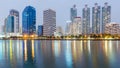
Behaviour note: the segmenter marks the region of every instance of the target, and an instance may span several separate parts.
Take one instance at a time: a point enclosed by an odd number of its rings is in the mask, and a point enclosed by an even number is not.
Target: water
[[[28,40],[0,40],[0,68],[120,68],[120,41],[89,41],[91,40],[85,41],[82,40],[78,41],[74,40],[70,41],[64,40]]]

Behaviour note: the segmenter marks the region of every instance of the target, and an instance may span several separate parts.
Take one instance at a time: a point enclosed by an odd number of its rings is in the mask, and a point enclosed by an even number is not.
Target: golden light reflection
[[[90,40],[88,40],[88,49],[89,53],[91,53],[91,49]]]
[[[27,61],[27,40],[24,40],[24,45],[25,43],[24,52],[25,50],[24,54],[25,52],[24,57],[25,61]]]
[[[109,41],[105,40],[105,53],[107,57],[108,55],[108,42]]]
[[[110,39],[109,44],[109,50],[111,53],[112,49],[112,41]]]
[[[73,44],[74,50],[76,50],[76,41],[74,39]]]
[[[32,40],[32,58],[34,58],[35,57],[34,52],[34,40]]]
[[[83,50],[83,41],[81,39],[80,44],[80,49],[82,53]]]
[[[76,41],[74,41],[76,40],[72,41],[72,47],[73,45],[72,49],[73,59],[76,64],[77,60],[77,52],[76,45]]]

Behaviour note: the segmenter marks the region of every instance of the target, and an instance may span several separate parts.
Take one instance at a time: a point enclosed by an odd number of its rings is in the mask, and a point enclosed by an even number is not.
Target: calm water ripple
[[[100,41],[82,40],[78,41],[74,40],[71,41],[67,40],[0,40],[0,68],[120,68],[120,41]]]

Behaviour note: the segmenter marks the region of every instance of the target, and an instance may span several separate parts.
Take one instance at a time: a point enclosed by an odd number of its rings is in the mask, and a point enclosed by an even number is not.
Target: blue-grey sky
[[[30,5],[36,8],[37,14],[37,25],[40,24],[44,23],[43,22],[43,18],[42,20],[43,14],[43,10],[45,10],[49,8],[54,9],[57,13],[57,24],[58,26],[62,26],[65,27],[66,21],[70,19],[70,8],[74,5],[72,4],[76,4],[77,6],[78,12],[78,16],[81,16],[82,14],[82,8],[83,8],[85,4],[89,4],[87,5],[92,8],[97,1],[98,5],[103,6],[104,6],[104,3],[107,2],[112,6],[112,21],[115,22],[120,22],[120,9],[119,4],[120,6],[120,0],[2,0],[0,3],[0,24],[1,22],[3,26],[4,20],[8,15],[10,10],[11,9],[15,9],[19,11],[20,13],[20,23],[22,22],[21,18],[23,9],[27,6]]]

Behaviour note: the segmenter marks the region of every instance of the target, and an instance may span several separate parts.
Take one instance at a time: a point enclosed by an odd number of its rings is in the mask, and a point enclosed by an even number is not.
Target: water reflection
[[[99,41],[83,40],[75,41],[77,40],[70,41],[66,40],[0,40],[0,68],[118,68],[120,67],[119,63],[120,63],[119,59],[120,61],[120,41],[110,41],[112,40],[106,41]]]

